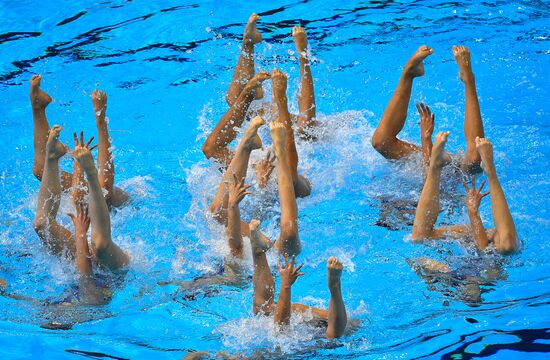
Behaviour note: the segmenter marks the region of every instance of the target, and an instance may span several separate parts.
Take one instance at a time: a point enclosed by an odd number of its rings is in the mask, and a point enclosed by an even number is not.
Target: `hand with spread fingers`
[[[73,222],[75,229],[75,234],[86,234],[89,228],[90,224],[90,219],[88,213],[88,207],[80,202],[76,207],[76,214],[69,213],[68,215]]]
[[[486,182],[485,179],[477,190],[476,187],[475,176],[471,176],[471,188],[469,188],[467,183],[465,179],[463,179],[463,183],[466,190],[466,196],[464,200],[469,211],[478,212],[481,201],[484,197],[490,194],[490,191],[483,193],[481,192]]]
[[[82,130],[80,133],[80,141],[78,138],[76,133],[74,133],[74,140],[75,146],[71,154],[74,159],[77,160],[80,165],[85,169],[91,167],[89,166],[94,166],[93,157],[90,152],[98,146],[96,145],[89,147],[94,138],[93,136],[84,144],[84,134]]]
[[[235,174],[233,177],[233,181],[228,183],[229,196],[228,200],[230,206],[235,206],[239,204],[243,200],[245,196],[252,193],[247,190],[252,186],[250,185],[244,184],[245,179],[243,177],[240,181]]]
[[[259,188],[266,188],[267,184],[272,173],[276,166],[275,165],[276,156],[274,154],[272,150],[269,150],[265,159],[263,159],[254,164],[253,167],[255,170]]]
[[[297,267],[295,267],[296,263],[295,256],[292,257],[292,261],[289,263],[288,256],[285,256],[285,264],[284,268],[279,260],[278,266],[278,270],[281,278],[282,285],[292,285],[296,281],[298,277],[299,277],[305,274],[299,270],[303,267],[303,263]]]
[[[425,138],[431,138],[434,130],[435,120],[435,114],[433,114],[428,106],[421,102],[416,104],[416,107],[420,116],[420,120],[419,123],[421,127],[421,136]]]

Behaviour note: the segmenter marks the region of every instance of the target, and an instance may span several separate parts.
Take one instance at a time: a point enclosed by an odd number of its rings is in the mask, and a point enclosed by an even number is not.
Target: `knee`
[[[497,247],[497,249],[500,253],[505,254],[510,254],[515,253],[518,249],[517,238],[515,234],[511,233],[506,233],[504,234],[499,234],[499,244]]]
[[[47,226],[47,222],[45,218],[35,218],[33,221],[33,227],[36,233],[40,235],[41,234],[46,230]]]
[[[298,237],[298,228],[297,221],[285,221],[281,223],[281,239],[284,241],[293,241],[297,239]]]
[[[202,147],[202,150],[205,156],[209,159],[215,156],[216,152],[216,147],[212,140],[209,137],[205,142]]]
[[[371,143],[374,149],[380,153],[383,153],[385,149],[386,141],[376,130],[371,139]]]
[[[41,180],[43,171],[43,168],[38,166],[33,166],[33,175],[39,180]]]

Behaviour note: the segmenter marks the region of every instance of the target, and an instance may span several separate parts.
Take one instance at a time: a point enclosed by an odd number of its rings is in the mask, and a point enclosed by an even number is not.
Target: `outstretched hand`
[[[486,182],[485,180],[483,181],[478,189],[476,189],[475,176],[472,175],[471,180],[472,187],[470,189],[465,179],[463,177],[463,183],[466,190],[466,196],[464,200],[469,211],[477,212],[479,208],[481,201],[485,196],[489,195],[490,192],[481,193],[482,190]]]
[[[303,264],[302,264],[295,268],[296,261],[295,260],[295,256],[292,257],[292,261],[289,263],[288,256],[285,256],[285,266],[282,268],[280,260],[278,263],[278,270],[282,280],[282,284],[290,285],[294,284],[298,277],[299,277],[305,274],[299,271],[302,268]]]
[[[435,114],[433,114],[428,106],[421,102],[416,104],[416,107],[420,116],[420,120],[419,123],[421,127],[421,136],[425,138],[431,138],[434,130],[435,118]]]
[[[237,205],[243,200],[245,196],[252,193],[247,190],[252,186],[244,184],[245,179],[238,180],[237,176],[234,173],[233,177],[233,181],[228,183],[229,196],[228,200],[230,205]]]
[[[253,165],[254,170],[255,170],[259,188],[265,188],[273,171],[275,168],[275,163],[276,157],[271,149],[270,149],[267,154],[266,158],[259,161]]]
[[[93,136],[84,144],[84,135],[82,130],[80,133],[80,139],[79,141],[76,131],[74,134],[74,144],[75,144],[74,148],[70,154],[77,161],[83,166],[85,165],[89,165],[90,161],[93,166],[93,158],[90,152],[98,146],[96,145],[89,147],[94,138]]]
[[[90,224],[90,219],[88,213],[88,207],[80,202],[76,207],[76,215],[69,213],[68,215],[72,220],[75,227],[75,232],[78,234],[86,234],[89,228]]]

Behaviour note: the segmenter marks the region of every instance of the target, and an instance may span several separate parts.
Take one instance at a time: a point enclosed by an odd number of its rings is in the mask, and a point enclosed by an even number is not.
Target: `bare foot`
[[[96,112],[96,116],[98,116],[101,114],[97,114],[98,111],[104,112],[106,110],[107,102],[107,97],[106,93],[100,90],[94,90],[91,95],[92,102],[95,113]]]
[[[286,74],[282,72],[278,69],[274,69],[271,75],[273,94],[273,98],[274,102],[286,99],[287,82],[287,78]]]
[[[464,46],[453,46],[452,49],[455,60],[459,68],[459,78],[464,82],[473,81],[474,77],[471,67],[471,61],[470,52],[468,48]]]
[[[433,49],[425,45],[419,47],[415,53],[407,62],[405,66],[404,73],[413,78],[418,77],[424,75],[424,67],[423,60],[430,55],[433,54]]]
[[[444,149],[448,139],[450,132],[448,131],[446,132],[440,132],[436,135],[432,150],[430,164],[436,167],[441,168],[448,164],[451,160],[450,156]]]
[[[284,125],[278,122],[270,122],[270,132],[272,137],[274,150],[278,158],[279,158],[285,148],[286,129],[285,129]]]
[[[328,287],[331,288],[340,285],[340,281],[342,272],[343,270],[343,265],[336,257],[332,256],[328,259],[327,263],[328,277]]]
[[[259,149],[263,147],[263,143],[262,143],[261,139],[257,133],[258,129],[266,123],[260,116],[255,116],[250,122],[249,126],[245,132],[243,138],[247,146],[250,150]]]
[[[263,92],[262,83],[271,77],[270,73],[266,71],[260,71],[251,78],[248,82],[242,92],[248,93],[252,93],[255,99],[259,99],[263,97]]]
[[[59,140],[59,135],[62,128],[58,125],[54,125],[50,130],[46,144],[46,157],[52,160],[56,160],[60,158],[67,153],[68,149],[66,145],[62,144]]]
[[[253,254],[255,254],[266,251],[272,247],[272,243],[266,238],[262,237],[259,229],[260,221],[254,219],[249,223],[250,234],[250,240]]]
[[[307,57],[307,50],[308,44],[307,35],[305,31],[302,27],[296,26],[292,29],[292,35],[294,39],[295,45],[299,56],[303,57]]]
[[[40,89],[40,85],[42,76],[37,74],[31,77],[30,84],[30,99],[32,107],[35,108],[41,109],[45,108],[51,103],[52,99],[47,93]]]
[[[476,148],[481,158],[482,163],[484,171],[489,172],[494,169],[494,164],[493,145],[488,139],[484,138],[476,137],[475,141],[476,143]]]
[[[249,17],[246,27],[245,25],[245,29],[243,37],[243,41],[246,42],[253,44],[256,44],[262,41],[262,36],[258,30],[257,27],[256,23],[259,18],[260,20],[260,16],[255,13],[254,13]]]

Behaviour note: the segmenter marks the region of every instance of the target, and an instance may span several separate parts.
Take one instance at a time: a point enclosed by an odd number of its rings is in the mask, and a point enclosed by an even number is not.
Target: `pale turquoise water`
[[[73,130],[95,131],[88,95],[95,86],[107,91],[118,183],[133,195],[133,204],[112,214],[114,239],[134,257],[128,273],[109,306],[94,308],[79,308],[58,314],[32,304],[0,297],[0,353],[2,358],[108,358],[180,358],[191,349],[250,353],[256,349],[282,352],[281,358],[503,358],[543,358],[549,347],[548,285],[550,216],[548,212],[550,133],[548,125],[550,89],[548,83],[550,6],[545,1],[455,2],[434,1],[342,2],[314,1],[266,3],[143,1],[16,3],[4,1],[0,5],[0,80],[1,148],[0,173],[0,277],[6,277],[11,291],[38,299],[56,298],[75,281],[75,268],[47,254],[31,227],[39,184],[32,174],[32,122],[28,96],[28,80],[33,73],[44,74],[43,86],[56,100],[48,109],[49,122],[64,125],[63,139],[68,141]],[[239,289],[221,286],[213,296],[185,296],[172,287],[158,287],[156,281],[183,280],[217,269],[225,250],[222,230],[204,223],[204,211],[220,176],[199,151],[203,139],[227,107],[223,100],[237,56],[243,24],[253,10],[262,15],[260,28],[266,41],[257,47],[258,68],[270,70],[276,65],[290,74],[289,96],[296,91],[298,71],[289,30],[299,22],[307,29],[316,61],[313,66],[323,134],[317,144],[299,144],[301,170],[310,178],[315,189],[311,197],[298,201],[305,276],[294,287],[293,300],[320,306],[329,304],[324,265],[328,256],[337,255],[344,261],[343,294],[350,314],[364,323],[359,330],[336,341],[323,340],[314,330],[298,322],[287,335],[272,332],[269,319],[254,319],[251,312],[252,286]],[[436,113],[436,130],[451,130],[450,150],[463,148],[463,91],[449,47],[463,43],[471,48],[486,133],[495,145],[498,171],[522,240],[522,252],[504,260],[485,255],[480,259],[452,242],[429,247],[413,246],[406,239],[411,226],[399,222],[395,231],[379,226],[381,202],[390,199],[417,200],[423,180],[412,165],[391,165],[370,147],[370,136],[396,84],[403,63],[419,45],[427,43],[437,51],[426,63],[426,76],[415,83],[413,99],[427,101]],[[457,268],[472,262],[499,263],[504,272],[502,278],[484,287],[483,302],[476,307],[428,287],[410,268],[405,259],[430,255]],[[270,236],[276,236],[278,204],[258,209],[250,198],[243,204],[243,217],[264,215],[263,227]],[[449,189],[441,219],[450,222],[467,220],[459,195]],[[87,320],[66,331],[41,329],[40,324],[58,318]],[[420,137],[413,106],[403,136],[414,141]],[[490,207],[486,202],[481,209],[484,220],[490,224]],[[456,295],[456,287],[438,286]]]

